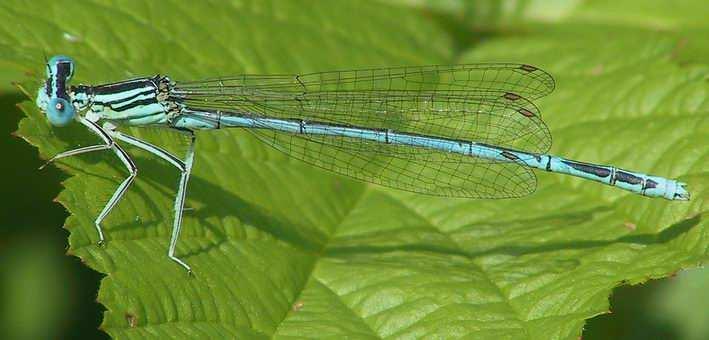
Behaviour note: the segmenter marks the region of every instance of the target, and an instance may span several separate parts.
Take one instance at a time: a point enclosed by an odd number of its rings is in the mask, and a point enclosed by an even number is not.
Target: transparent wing
[[[476,198],[501,198],[520,197],[530,194],[536,188],[536,178],[532,171],[515,163],[500,162],[477,159],[459,154],[405,146],[379,143],[348,137],[291,135],[266,129],[250,129],[249,131],[261,141],[290,156],[326,170],[367,182],[402,190],[438,196]]]
[[[545,152],[551,144],[551,137],[536,108],[531,102],[512,90],[538,96],[548,93],[553,87],[537,85],[532,89],[529,84],[543,84],[541,75],[530,77],[539,70],[528,68],[513,81],[513,74],[522,66],[497,69],[498,77],[482,76],[474,85],[470,76],[463,81],[462,74],[486,74],[481,71],[472,73],[475,64],[442,68],[450,82],[441,84],[441,67],[406,68],[323,73],[296,77],[296,84],[287,83],[294,78],[276,76],[255,78],[240,77],[177,85],[172,95],[192,109],[219,110],[224,114],[249,115],[273,118],[291,119],[377,130],[387,129],[398,132],[484,143],[533,152]],[[362,138],[284,133],[263,128],[249,130],[260,140],[296,158],[325,169],[361,180],[404,190],[443,196],[486,198],[519,197],[534,191],[536,180],[531,171],[514,163],[485,160],[423,147],[415,147],[373,142]],[[396,79],[403,80],[404,90],[394,87]],[[385,75],[376,78],[374,71]],[[485,79],[497,81],[487,85]],[[494,88],[503,83],[507,88]],[[528,80],[523,87],[521,78]],[[509,75],[501,79],[501,72]]]
[[[258,96],[262,90],[262,95],[270,96],[273,92],[283,94],[328,91],[430,91],[441,93],[470,92],[509,92],[533,100],[549,94],[553,91],[555,84],[553,77],[546,72],[533,66],[522,64],[501,63],[473,64],[438,66],[418,66],[325,72],[296,75],[244,75],[189,82],[180,82],[181,89],[191,91],[191,95],[196,98],[202,95],[211,96],[215,91],[224,94]]]
[[[365,128],[389,130],[486,143],[538,153],[547,152],[551,144],[551,136],[540,115],[538,108],[526,99],[510,93],[488,92],[459,92],[454,96],[437,92],[399,91],[361,91],[357,92],[325,91],[286,96],[279,95],[243,98],[228,96],[202,97],[198,99],[187,97],[181,101],[192,109],[219,110],[227,114],[253,115],[263,117],[312,121]]]
[[[468,141],[480,142],[539,153],[547,152],[551,144],[551,136],[540,116],[536,106],[520,97],[512,97],[494,93],[488,94],[472,93],[465,97],[450,97],[433,92],[391,93],[365,91],[361,92],[317,92],[300,95],[295,99],[287,100],[242,102],[229,100],[216,104],[193,103],[189,105],[193,109],[218,110],[226,112],[272,118],[303,120],[307,122],[317,122],[381,130],[386,130]],[[415,150],[419,153],[426,150]],[[342,145],[346,147],[352,144]]]

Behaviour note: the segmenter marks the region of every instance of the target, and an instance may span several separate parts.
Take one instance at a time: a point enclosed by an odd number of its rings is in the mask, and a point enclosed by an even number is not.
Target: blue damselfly
[[[38,92],[37,104],[53,125],[62,126],[76,120],[99,137],[103,143],[60,153],[48,161],[100,150],[112,150],[130,172],[94,221],[101,244],[104,240],[101,223],[119,201],[136,176],[137,167],[116,140],[144,149],[175,166],[181,173],[174,206],[175,212],[168,256],[189,271],[190,267],[175,255],[175,246],[179,237],[187,185],[194,159],[195,129],[245,128],[261,141],[305,162],[353,178],[394,188],[432,195],[474,198],[507,198],[524,196],[534,191],[536,184],[533,168],[579,177],[617,187],[640,195],[677,200],[689,200],[685,183],[608,166],[575,161],[547,154],[551,144],[551,136],[537,108],[531,101],[549,94],[555,87],[554,79],[541,69],[529,65],[508,63],[386,68],[290,75],[244,75],[195,81],[178,81],[159,75],[94,86],[86,85],[68,86],[76,65],[68,56],[56,56],[47,62],[47,79]],[[160,126],[181,131],[192,138],[186,157],[180,158],[159,147],[118,131],[118,126]]]

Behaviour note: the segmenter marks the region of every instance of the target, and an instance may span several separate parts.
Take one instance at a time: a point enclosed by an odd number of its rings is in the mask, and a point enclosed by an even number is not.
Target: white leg
[[[194,156],[194,147],[195,137],[193,132],[187,131],[191,139],[187,155],[184,161],[179,159],[165,150],[156,146],[131,136],[122,133],[118,131],[110,130],[109,134],[117,139],[125,142],[149,152],[167,161],[176,167],[181,171],[181,177],[179,182],[178,189],[174,204],[174,213],[173,228],[168,253],[168,257],[186,269],[191,274],[191,269],[189,265],[174,255],[182,224],[182,217],[187,189],[187,185],[191,172]]]
[[[130,172],[129,176],[122,182],[116,190],[95,221],[95,225],[99,235],[99,245],[104,244],[104,236],[101,227],[101,223],[122,198],[126,191],[137,175],[137,168],[132,160],[129,156],[119,145],[114,143],[112,148],[116,154]]]
[[[92,132],[98,136],[103,140],[104,144],[89,146],[63,152],[53,157],[42,166],[41,168],[52,162],[62,158],[69,157],[91,152],[112,149],[131,174],[119,185],[119,186],[94,222],[99,236],[99,245],[103,244],[105,239],[100,224],[120,200],[127,189],[133,181],[137,173],[137,168],[128,154],[118,145],[112,139],[109,132],[98,126],[96,123],[82,117],[78,120]]]
[[[182,223],[183,211],[187,189],[188,180],[190,176],[194,158],[194,146],[195,138],[194,133],[190,132],[191,138],[190,145],[184,163],[185,167],[181,175],[174,207],[175,213],[172,233],[168,253],[168,257],[182,266],[191,274],[191,267],[174,255],[175,249],[180,233]]]
[[[63,152],[56,155],[51,158],[42,165],[39,169],[43,169],[45,167],[49,164],[57,160],[64,158],[78,155],[91,152],[105,150],[110,149],[114,146],[114,142],[106,131],[93,122],[88,120],[84,118],[80,118],[79,121],[84,125],[92,132],[98,136],[103,140],[103,144],[89,146],[75,149]]]

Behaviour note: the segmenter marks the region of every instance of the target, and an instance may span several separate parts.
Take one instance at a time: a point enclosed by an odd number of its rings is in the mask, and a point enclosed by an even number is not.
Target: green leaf
[[[375,66],[490,61],[516,61],[541,66],[557,76],[559,90],[539,103],[555,139],[553,153],[587,161],[604,163],[688,181],[693,200],[686,203],[643,198],[617,189],[562,176],[540,173],[538,192],[524,199],[487,201],[437,198],[384,189],[325,173],[263,146],[243,131],[199,131],[196,156],[178,254],[195,268],[192,278],[165,256],[172,226],[172,203],[178,176],[174,168],[141,151],[128,148],[140,169],[138,180],[104,224],[109,244],[98,248],[93,220],[127,172],[110,152],[71,158],[56,164],[71,175],[58,199],[71,214],[65,226],[70,232],[70,252],[105,275],[97,299],[107,307],[102,328],[114,337],[329,338],[577,338],[586,319],[608,311],[608,297],[614,286],[658,278],[707,260],[709,237],[707,226],[709,106],[709,66],[695,61],[708,60],[700,48],[683,55],[683,40],[706,27],[655,31],[623,16],[586,15],[583,25],[574,21],[588,9],[582,5],[559,8],[554,20],[524,13],[535,4],[515,10],[520,20],[501,20],[484,40],[458,41],[461,32],[479,34],[442,9],[433,17],[428,11],[387,3],[227,2],[151,2],[143,4],[103,2],[7,1],[0,5],[0,44],[9,69],[31,75],[22,85],[32,97],[43,76],[42,54],[68,54],[78,62],[75,82],[100,83],[161,72],[179,80],[230,74],[296,72]],[[18,131],[46,158],[65,150],[98,142],[79,126],[52,128],[30,100],[21,105],[27,114]],[[185,142],[180,135],[164,130],[126,128],[127,132],[183,154]],[[678,21],[657,11],[654,18]],[[694,13],[704,10],[698,1]]]

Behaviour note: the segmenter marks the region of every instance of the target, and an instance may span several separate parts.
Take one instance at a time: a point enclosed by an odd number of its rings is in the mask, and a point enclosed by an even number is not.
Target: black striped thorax
[[[167,122],[168,118],[179,111],[179,105],[170,99],[170,94],[174,85],[167,76],[156,75],[151,77],[136,78],[120,82],[93,86],[81,85],[71,88],[71,96],[73,104],[80,110],[85,110],[89,114],[100,119],[114,121],[130,125],[138,125],[161,124]]]

